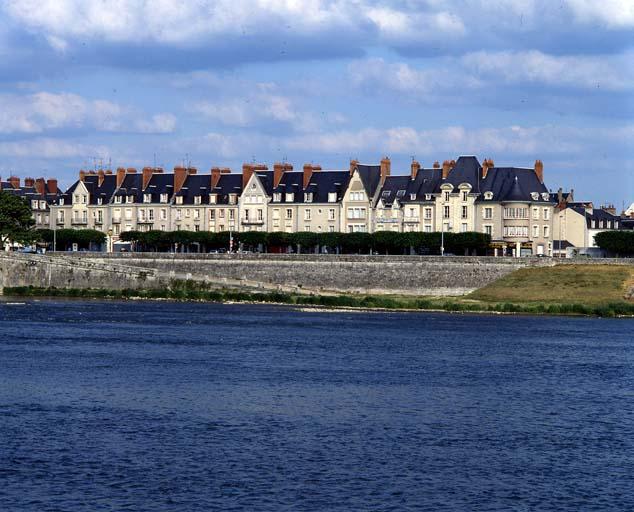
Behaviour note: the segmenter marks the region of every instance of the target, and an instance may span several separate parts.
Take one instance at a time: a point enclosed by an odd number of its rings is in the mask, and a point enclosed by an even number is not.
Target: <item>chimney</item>
[[[557,192],[558,201],[558,205],[561,205],[563,202],[563,189],[560,187]]]
[[[19,188],[20,186],[20,178],[15,176],[11,176],[8,180],[9,184],[15,189]]]
[[[313,173],[321,170],[321,166],[315,166],[311,164],[304,164],[303,169],[303,189],[305,190],[309,186],[311,178]]]
[[[193,167],[188,167],[187,170],[187,174],[190,175],[196,175],[197,173],[197,168]]]
[[[380,169],[381,183],[385,182],[386,177],[390,175],[391,167],[391,162],[389,158],[385,157],[381,160],[380,165]]]
[[[35,186],[37,193],[43,196],[45,195],[46,191],[45,182],[44,178],[37,178],[35,182]]]
[[[442,165],[442,180],[447,179],[448,176],[451,169],[451,163],[447,160],[445,160]]]
[[[144,167],[142,170],[142,190],[145,190],[148,186],[152,176],[155,170],[151,167]]]
[[[433,168],[435,169],[439,169],[440,167],[440,163],[437,161],[436,160],[433,164]]]
[[[105,177],[105,171],[103,170],[99,170],[97,174],[98,176],[98,187],[101,187],[104,181]]]
[[[490,169],[494,167],[494,163],[492,159],[486,159],[483,161],[482,168],[482,179],[485,179]]]
[[[350,175],[351,177],[358,164],[359,163],[358,160],[354,159],[350,161],[349,168]]]
[[[456,161],[452,159],[450,162],[450,169],[453,169],[455,167]]]
[[[136,174],[136,172],[137,172],[135,168],[129,167],[131,168],[128,168],[126,172],[129,174]]]
[[[32,177],[28,177],[24,179],[24,187],[34,187],[35,181]]]
[[[179,166],[174,167],[173,184],[173,194],[176,195],[181,189],[185,181],[189,171],[185,167]]]
[[[279,186],[285,171],[289,170],[287,164],[279,163],[279,162],[274,164],[273,169],[274,169],[273,182],[273,188],[277,188]],[[290,166],[290,170],[292,170],[292,166]]]
[[[48,179],[47,181],[47,185],[48,193],[56,195],[58,192],[58,184],[57,179]]]
[[[122,167],[118,167],[116,173],[116,188],[119,188],[122,184],[124,180],[126,172],[126,169]]]
[[[254,165],[252,164],[245,163],[242,167],[242,189],[244,190],[254,171]]]
[[[420,169],[420,164],[417,160],[413,160],[411,164],[411,178],[412,180],[416,179],[416,177]]]
[[[535,163],[534,167],[535,173],[537,176],[540,182],[542,185],[544,181],[543,164],[541,160],[536,160]]]
[[[86,171],[82,169],[82,170],[79,171],[79,179],[82,183],[83,182],[85,181]]]
[[[106,171],[105,169],[105,173],[106,175],[110,175],[114,174],[112,172],[112,170],[108,169]]]

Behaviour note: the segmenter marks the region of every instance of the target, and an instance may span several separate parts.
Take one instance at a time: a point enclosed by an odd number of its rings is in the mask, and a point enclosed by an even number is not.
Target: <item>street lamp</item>
[[[441,224],[441,245],[440,249],[441,253],[441,256],[444,256],[444,252],[445,248],[444,247],[444,229],[445,225],[444,220]],[[451,231],[452,228],[451,223],[448,223],[447,226],[448,231]]]

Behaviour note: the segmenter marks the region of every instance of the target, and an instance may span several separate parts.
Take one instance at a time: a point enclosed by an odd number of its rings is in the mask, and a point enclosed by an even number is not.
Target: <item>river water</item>
[[[142,511],[237,510],[256,511],[457,510],[630,510],[634,503],[634,322],[630,320],[460,315],[297,311],[286,307],[159,302],[67,301],[0,303],[0,511],[60,511],[127,510]]]

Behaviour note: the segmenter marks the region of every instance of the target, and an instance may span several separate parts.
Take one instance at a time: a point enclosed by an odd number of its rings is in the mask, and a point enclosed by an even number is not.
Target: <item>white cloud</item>
[[[603,0],[599,1],[593,0],[568,0],[568,4],[574,15],[579,21],[594,23],[598,20],[612,28],[623,28],[634,27],[634,3],[630,0]]]
[[[79,157],[86,158],[106,158],[110,153],[107,147],[100,145],[89,145],[61,139],[51,138],[34,138],[36,139],[7,142],[0,142],[0,156],[24,159],[54,159],[75,158]]]
[[[478,75],[484,80],[502,80],[507,83],[518,84],[529,83],[540,83],[553,86],[565,86],[575,88],[602,88],[606,90],[621,90],[634,88],[634,52],[613,56],[555,56],[536,51],[526,52],[476,52],[465,55],[462,59],[463,66],[469,71]]]
[[[0,95],[0,133],[30,133],[35,134],[57,129],[93,128],[98,131],[118,132],[165,133],[175,130],[176,119],[172,114],[155,114],[152,118],[147,119],[133,108],[124,106],[105,100],[90,100],[73,93],[59,93],[39,92],[28,95]]]

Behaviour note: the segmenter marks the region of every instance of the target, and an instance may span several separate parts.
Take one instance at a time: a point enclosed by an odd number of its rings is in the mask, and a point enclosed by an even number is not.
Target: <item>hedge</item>
[[[233,250],[240,248],[247,250],[285,252],[289,250],[307,253],[316,251],[333,253],[362,254],[376,253],[381,254],[406,254],[417,253],[440,254],[441,234],[411,232],[405,233],[382,231],[370,233],[261,232],[222,232],[218,233],[206,232],[178,231],[169,232],[159,231],[129,231],[121,234],[120,240],[134,242],[136,251],[162,251],[175,250],[192,252],[207,252],[211,250],[228,249],[230,236],[233,238]],[[445,251],[463,255],[467,251],[485,252],[490,245],[490,235],[468,231],[467,233],[445,233]]]
[[[634,231],[603,231],[594,236],[595,242],[600,248],[619,256],[630,256],[634,255]]]

